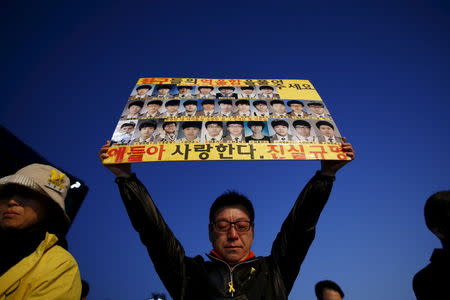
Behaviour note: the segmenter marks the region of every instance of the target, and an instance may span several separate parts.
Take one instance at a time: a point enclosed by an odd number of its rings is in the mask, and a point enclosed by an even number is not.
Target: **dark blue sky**
[[[333,279],[341,285],[349,299],[413,299],[411,277],[427,263],[433,248],[439,247],[439,241],[424,227],[423,208],[426,198],[435,191],[449,188],[450,171],[449,144],[450,8],[448,1],[411,1],[255,1],[199,2],[135,1],[43,2],[3,1],[0,9],[2,28],[2,64],[1,81],[4,97],[0,113],[0,123],[50,160],[85,180],[91,190],[69,234],[70,250],[78,260],[83,277],[91,282],[91,299],[143,299],[152,292],[165,291],[137,235],[132,229],[111,174],[102,167],[97,158],[98,149],[112,134],[128,95],[139,77],[275,78],[308,79],[312,81],[330,110],[340,129],[357,151],[357,159],[339,173],[329,202],[320,220],[316,237],[291,294],[291,299],[314,299],[313,285],[321,279]],[[163,214],[189,255],[209,252],[210,246],[207,236],[208,208],[213,199],[226,189],[234,188],[248,195],[256,206],[256,232],[254,250],[259,256],[268,254],[271,243],[301,188],[319,166],[318,162],[200,162],[144,163],[133,166],[149,189]]]

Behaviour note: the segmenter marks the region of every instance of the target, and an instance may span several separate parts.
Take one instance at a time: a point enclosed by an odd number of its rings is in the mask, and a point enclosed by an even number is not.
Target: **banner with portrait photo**
[[[155,161],[246,160],[349,160],[341,150],[342,136],[324,102],[311,82],[307,80],[275,79],[216,79],[194,78],[140,78],[129,95],[112,136],[112,145],[108,152],[109,157],[104,163],[148,162]]]

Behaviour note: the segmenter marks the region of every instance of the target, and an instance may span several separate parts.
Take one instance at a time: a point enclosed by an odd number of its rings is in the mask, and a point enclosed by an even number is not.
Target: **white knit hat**
[[[15,174],[0,178],[0,188],[9,184],[14,184],[23,186],[46,196],[53,200],[61,209],[61,212],[66,220],[66,221],[71,222],[65,211],[65,205],[64,200],[67,194],[68,189],[70,186],[70,179],[63,173],[49,165],[37,164],[31,164],[19,170]]]

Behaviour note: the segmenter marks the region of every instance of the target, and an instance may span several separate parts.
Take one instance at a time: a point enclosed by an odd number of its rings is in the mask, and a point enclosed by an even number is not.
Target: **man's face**
[[[214,104],[203,104],[203,109],[207,111],[213,111],[214,109]]]
[[[152,113],[152,114],[157,112],[159,110],[160,106],[161,105],[154,104],[150,104],[146,107],[148,107],[148,112]]]
[[[251,95],[253,91],[254,90],[248,89],[243,89],[242,92],[247,95]]]
[[[296,132],[301,136],[308,137],[310,136],[310,128],[306,126],[301,125],[297,125],[295,128]]]
[[[313,105],[309,106],[309,107],[313,113],[321,115],[319,114],[323,114],[325,109],[323,108],[325,107],[320,106]]]
[[[221,127],[216,124],[209,124],[206,128],[208,133],[211,137],[215,137],[219,135],[222,130],[222,127]]]
[[[237,232],[233,224],[227,232],[217,232],[214,228],[210,228],[210,240],[212,243],[213,249],[228,263],[233,265],[238,263],[248,257],[254,237],[253,226],[248,232]],[[214,220],[215,222],[220,221],[227,221],[231,222],[242,221],[250,221],[250,218],[245,208],[241,205],[235,205],[231,206],[227,206],[220,209],[216,214]]]
[[[195,104],[189,104],[185,106],[185,111],[189,113],[195,112],[197,107]]]
[[[155,129],[152,127],[144,127],[140,130],[140,134],[143,139],[147,139],[150,138],[153,133]]]
[[[254,125],[250,127],[251,131],[255,134],[260,134],[262,131],[263,127],[258,125]]]
[[[207,95],[212,91],[210,88],[200,88],[199,90],[200,94]]]
[[[232,105],[231,104],[221,103],[220,106],[221,112],[222,112],[226,113],[231,112],[232,109]]]
[[[324,289],[322,293],[323,300],[342,300],[342,299],[339,293],[336,291],[329,289]]]
[[[250,108],[250,106],[246,104],[239,104],[237,107],[239,111],[245,113],[249,112]]]
[[[334,135],[334,129],[327,125],[321,125],[319,128],[320,131],[322,135],[329,137],[333,137]]]
[[[172,114],[178,112],[179,106],[177,105],[170,105],[166,107],[167,111],[168,112]]]
[[[168,124],[164,126],[164,131],[169,134],[171,134],[175,133],[176,129],[176,124],[172,123],[170,124]]]
[[[41,221],[46,217],[47,210],[45,206],[43,197],[30,192],[14,192],[13,194],[7,193],[0,195],[0,228],[17,230],[29,228]]]
[[[128,134],[132,133],[133,129],[134,131],[134,126],[125,126],[121,128],[121,131],[124,133]]]
[[[130,109],[128,109],[130,114],[133,115],[138,114],[141,109],[141,107],[136,105],[133,105],[128,108]]]
[[[187,89],[189,88],[183,87],[179,89],[179,93],[181,94],[185,94],[189,92],[191,90]]]
[[[273,91],[270,89],[266,89],[268,88],[264,89],[261,90],[263,94],[271,94]]]
[[[184,129],[183,130],[185,138],[189,141],[195,140],[198,136],[200,129],[196,127],[188,127]]]
[[[162,88],[158,90],[158,94],[161,95],[167,95],[170,89],[166,88]]]
[[[258,104],[257,103],[256,108],[259,112],[263,113],[267,112],[267,105],[260,103],[262,104]]]
[[[236,136],[241,136],[243,131],[243,126],[239,124],[229,124],[227,128],[231,135]]]
[[[137,89],[137,94],[140,96],[142,96],[146,94],[149,90],[150,89],[143,88],[138,90]]]
[[[220,89],[220,92],[224,94],[231,94],[233,91],[233,89],[227,88],[222,88],[224,89]]]
[[[286,126],[282,125],[277,125],[274,127],[274,131],[280,136],[286,136],[288,132],[288,128]]]
[[[285,113],[285,108],[284,104],[278,103],[276,103],[272,105],[274,112],[281,114]]]
[[[290,105],[290,106],[293,111],[298,114],[302,112],[303,106],[301,104],[295,103],[293,104]]]

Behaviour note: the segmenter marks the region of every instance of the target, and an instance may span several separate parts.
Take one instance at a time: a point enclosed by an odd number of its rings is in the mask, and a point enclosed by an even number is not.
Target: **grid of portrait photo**
[[[157,143],[229,142],[256,143],[341,143],[342,139],[338,129],[323,101],[316,101],[300,99],[281,99],[276,86],[265,85],[255,86],[184,86],[172,84],[144,84],[135,86],[122,112],[112,138],[113,145],[131,145]]]

